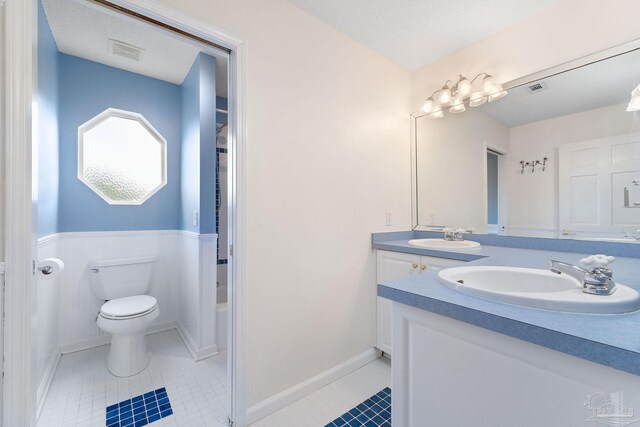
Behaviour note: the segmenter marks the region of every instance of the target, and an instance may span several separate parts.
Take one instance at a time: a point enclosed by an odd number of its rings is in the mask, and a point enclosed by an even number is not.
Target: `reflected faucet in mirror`
[[[443,233],[444,233],[443,239],[447,241],[464,241],[464,236],[463,234],[465,230],[464,230],[460,228],[448,228],[448,227],[443,229]]]

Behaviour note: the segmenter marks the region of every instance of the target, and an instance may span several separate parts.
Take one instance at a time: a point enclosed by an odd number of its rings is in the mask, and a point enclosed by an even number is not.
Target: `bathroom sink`
[[[434,238],[428,238],[426,239],[419,239],[409,240],[409,244],[413,246],[429,249],[455,249],[459,250],[470,249],[475,249],[480,247],[480,244],[477,242],[465,240],[463,241],[449,240]]]
[[[494,301],[548,310],[592,314],[619,314],[640,310],[640,294],[635,290],[618,283],[612,295],[593,295],[582,292],[582,284],[577,280],[565,274],[557,274],[547,270],[524,268],[477,266],[475,267],[458,267],[441,270],[438,274],[438,280],[447,287],[466,294]]]

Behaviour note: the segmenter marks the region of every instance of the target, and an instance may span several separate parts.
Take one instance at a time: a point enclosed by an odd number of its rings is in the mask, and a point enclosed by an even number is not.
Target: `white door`
[[[419,274],[420,270],[420,255],[409,254],[378,250],[377,253],[377,283],[395,280],[407,277],[412,275]],[[392,354],[392,301],[384,298],[377,297],[377,331],[376,336],[377,348],[390,355]]]
[[[640,133],[630,134],[597,139],[562,145],[559,148],[559,225],[561,230],[571,233],[590,233],[605,232],[613,235],[640,229]]]

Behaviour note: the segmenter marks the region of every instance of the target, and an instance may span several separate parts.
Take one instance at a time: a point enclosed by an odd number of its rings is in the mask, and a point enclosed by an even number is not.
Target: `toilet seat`
[[[136,318],[144,316],[156,310],[157,308],[157,301],[154,297],[147,295],[137,295],[128,297],[114,299],[103,304],[100,310],[100,316],[106,319],[117,320],[123,320]]]

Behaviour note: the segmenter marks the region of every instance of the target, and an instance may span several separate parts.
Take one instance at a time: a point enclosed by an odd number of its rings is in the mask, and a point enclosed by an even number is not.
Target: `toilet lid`
[[[111,318],[121,318],[130,317],[147,313],[154,310],[157,306],[157,301],[154,297],[146,295],[137,295],[135,296],[127,297],[110,300],[101,307],[101,315]]]

